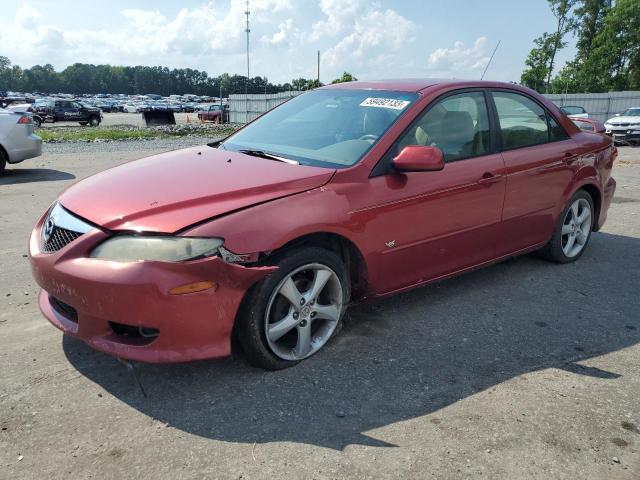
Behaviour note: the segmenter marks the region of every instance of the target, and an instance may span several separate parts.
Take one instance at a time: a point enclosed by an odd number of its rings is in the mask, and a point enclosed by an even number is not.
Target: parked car
[[[32,115],[24,112],[12,112],[4,109],[0,109],[0,175],[3,172],[7,164],[15,164],[34,157],[41,155],[42,149],[42,139],[34,133],[34,125]]]
[[[198,119],[203,122],[229,123],[229,112],[228,105],[224,105],[214,104],[215,105],[210,105],[203,110],[198,112]]]
[[[604,124],[594,119],[582,118],[578,118],[570,117],[574,124],[576,124],[580,129],[584,131],[602,134],[606,134],[606,128]]]
[[[571,118],[589,118],[589,115],[583,107],[579,106],[563,106],[559,108],[565,113],[565,114]]]
[[[593,231],[602,228],[616,185],[610,173],[617,151],[610,138],[581,132],[551,101],[528,89],[504,82],[414,80],[350,83],[318,88],[284,103],[218,143],[170,152],[122,165],[69,187],[37,222],[30,239],[29,254],[36,281],[43,288],[38,299],[42,312],[56,327],[102,351],[121,358],[150,362],[174,362],[230,355],[232,334],[252,364],[268,369],[286,368],[320,351],[339,330],[346,307],[355,300],[399,292],[532,251],[561,264],[575,261],[583,254]]]
[[[98,126],[103,118],[99,108],[86,105],[76,101],[64,100],[55,100],[53,101],[44,101],[40,102],[36,101],[34,105],[34,110],[33,119],[36,126],[40,126],[43,122],[73,121],[77,121],[82,125]]]
[[[14,104],[11,104],[6,107],[5,110],[16,113],[33,113],[33,104],[27,103],[18,103]]]
[[[130,103],[125,103],[123,106],[123,112],[130,113],[136,113],[137,111],[138,106],[134,104]]]
[[[606,128],[606,134],[611,136],[616,142],[635,144],[640,144],[640,107],[633,107],[620,114],[618,114],[614,117],[607,120],[604,124]]]

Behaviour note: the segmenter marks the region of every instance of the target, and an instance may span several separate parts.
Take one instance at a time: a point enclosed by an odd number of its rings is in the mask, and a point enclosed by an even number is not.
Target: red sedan
[[[122,358],[148,362],[174,362],[230,355],[233,335],[251,363],[267,369],[284,369],[316,353],[338,332],[346,308],[353,300],[396,293],[534,250],[560,264],[575,261],[584,253],[592,232],[603,226],[616,184],[610,173],[617,152],[609,138],[582,131],[554,105],[531,90],[504,83],[420,80],[345,83],[311,91],[274,109],[221,142],[153,156],[106,171],[74,185],[38,220],[29,242],[33,273],[42,290],[38,301],[43,314],[58,328],[97,349]]]

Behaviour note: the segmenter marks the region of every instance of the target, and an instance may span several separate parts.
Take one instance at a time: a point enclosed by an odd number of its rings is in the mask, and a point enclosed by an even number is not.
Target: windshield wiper
[[[279,161],[291,164],[295,164],[297,165],[300,163],[298,161],[294,160],[267,152],[262,151],[260,150],[242,149],[238,151],[244,154],[257,157]]]

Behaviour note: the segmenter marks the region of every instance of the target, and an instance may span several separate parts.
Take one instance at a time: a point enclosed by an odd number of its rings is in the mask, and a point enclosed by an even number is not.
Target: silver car
[[[12,164],[18,163],[27,159],[39,156],[42,152],[42,139],[34,133],[34,124],[30,113],[12,112],[4,109],[0,109],[0,175],[7,163]]]

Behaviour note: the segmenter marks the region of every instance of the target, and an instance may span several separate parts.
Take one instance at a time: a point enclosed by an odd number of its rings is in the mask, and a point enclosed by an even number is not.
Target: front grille
[[[41,248],[43,252],[51,253],[61,249],[82,235],[82,233],[77,232],[58,227],[54,227],[52,232],[48,239],[42,238],[42,243]]]

